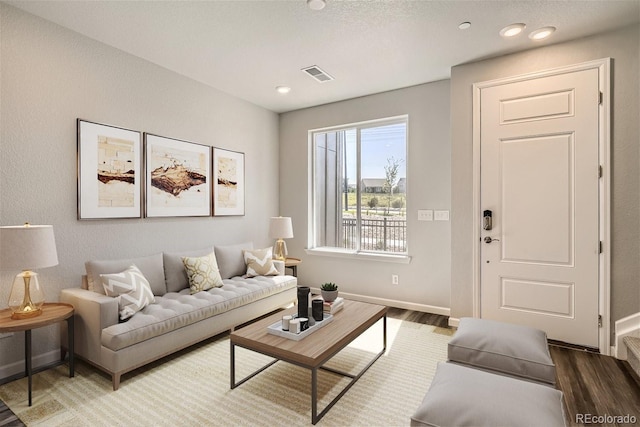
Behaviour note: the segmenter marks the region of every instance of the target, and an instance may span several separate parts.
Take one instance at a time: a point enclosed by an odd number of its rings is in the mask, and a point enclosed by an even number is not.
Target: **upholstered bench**
[[[492,373],[447,362],[440,362],[430,387],[420,406],[411,418],[411,426],[544,426],[549,427],[566,425],[561,392],[548,386]]]
[[[550,355],[546,335],[544,331],[528,327],[489,320],[472,318],[461,318],[458,329],[448,345],[448,357],[449,361],[480,369],[518,378],[542,383],[554,386],[556,382],[555,366]]]

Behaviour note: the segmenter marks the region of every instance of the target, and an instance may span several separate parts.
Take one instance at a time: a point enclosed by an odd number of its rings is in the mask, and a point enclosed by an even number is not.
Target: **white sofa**
[[[118,389],[123,374],[177,351],[296,301],[297,278],[284,275],[284,262],[273,261],[280,275],[243,278],[246,271],[242,250],[252,248],[252,243],[229,246],[219,246],[181,253],[162,253],[140,258],[104,261],[90,261],[86,263],[87,274],[81,288],[63,289],[60,300],[75,306],[75,355],[112,375],[113,390]],[[132,264],[136,265],[148,280],[156,300],[124,322],[119,322],[119,307],[116,299],[105,295],[99,275],[121,272]],[[187,275],[181,260],[182,256],[203,256],[215,251],[224,286],[190,295]],[[65,328],[61,342],[67,343]]]

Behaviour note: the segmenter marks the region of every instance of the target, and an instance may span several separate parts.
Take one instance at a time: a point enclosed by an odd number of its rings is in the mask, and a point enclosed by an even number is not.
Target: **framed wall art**
[[[236,152],[217,148],[213,148],[213,171],[214,197],[213,208],[214,216],[245,215],[245,190],[244,167],[244,153]]]
[[[211,147],[203,145],[145,133],[145,150],[146,170],[145,174],[146,190],[145,213],[147,217],[199,216],[211,216]]]
[[[141,218],[142,142],[140,132],[103,124],[77,119],[78,219],[135,218]]]

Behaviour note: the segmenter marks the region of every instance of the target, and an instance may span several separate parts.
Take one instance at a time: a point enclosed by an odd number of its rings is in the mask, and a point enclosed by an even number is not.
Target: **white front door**
[[[580,345],[598,348],[599,248],[599,70],[594,68],[482,88],[480,92],[480,206],[483,211],[492,211],[492,230],[481,229],[480,260],[480,317],[531,326],[546,331],[549,338]]]

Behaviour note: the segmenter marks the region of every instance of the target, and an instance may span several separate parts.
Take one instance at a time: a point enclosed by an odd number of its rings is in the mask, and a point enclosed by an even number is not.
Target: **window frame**
[[[362,190],[361,163],[361,131],[365,129],[401,124],[405,124],[405,188],[406,200],[408,200],[409,186],[408,176],[409,172],[409,115],[403,115],[320,128],[308,130],[309,167],[308,184],[309,191],[308,206],[308,233],[306,253],[312,255],[403,263],[409,263],[411,258],[409,254],[409,232],[405,232],[405,252],[368,251],[360,249],[361,242],[360,238],[362,218],[361,194]],[[315,138],[316,134],[343,131],[356,130],[356,216],[357,224],[356,231],[358,243],[356,249],[351,249],[334,246],[316,246],[317,216],[315,203],[316,199],[316,161]],[[406,227],[409,228],[408,209],[405,208]]]

